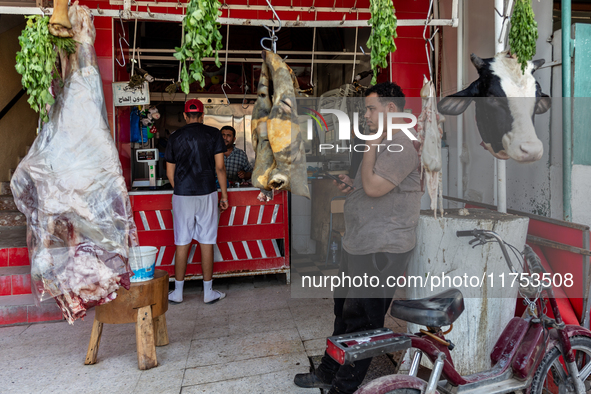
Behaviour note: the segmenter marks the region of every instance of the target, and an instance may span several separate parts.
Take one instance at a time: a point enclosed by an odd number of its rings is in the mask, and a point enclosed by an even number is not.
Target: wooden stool
[[[162,270],[155,270],[154,279],[143,282],[131,283],[130,291],[120,286],[116,299],[106,304],[97,307],[85,363],[86,365],[95,364],[97,359],[97,355],[104,323],[111,324],[136,323],[136,339],[138,363],[139,370],[146,370],[157,366],[157,360],[155,346],[166,346],[169,342],[165,314],[168,308],[168,290],[169,276],[167,272]]]

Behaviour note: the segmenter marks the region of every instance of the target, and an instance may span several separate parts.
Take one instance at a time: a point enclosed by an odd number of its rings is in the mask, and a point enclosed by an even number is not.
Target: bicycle
[[[515,392],[529,394],[591,393],[591,331],[580,326],[563,324],[551,284],[540,280],[535,287],[533,281],[524,284],[520,281],[519,291],[528,306],[524,316],[510,319],[496,343],[491,354],[491,366],[489,370],[462,377],[455,369],[451,353],[454,345],[446,339],[441,328],[452,325],[464,310],[463,295],[458,289],[450,289],[431,297],[414,300],[393,300],[390,312],[393,317],[428,327],[416,334],[395,333],[386,328],[330,337],[327,340],[327,353],[342,365],[378,355],[412,348],[416,350],[412,360],[408,375],[397,374],[385,376],[374,380],[357,390],[356,394],[467,394],[498,394]],[[510,247],[517,255],[516,248],[502,240],[500,236],[492,231],[477,229],[455,233],[459,237],[474,236],[470,244],[479,241],[475,246],[493,242],[498,242],[511,273],[517,273],[506,246]],[[524,272],[541,275],[546,273],[539,258],[527,244],[522,253],[524,257]],[[434,365],[428,381],[417,378],[419,366],[424,353]],[[553,320],[545,314],[544,292],[554,314]]]

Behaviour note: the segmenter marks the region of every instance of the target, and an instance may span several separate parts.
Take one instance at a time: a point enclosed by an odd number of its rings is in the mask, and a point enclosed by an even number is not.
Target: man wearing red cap
[[[167,176],[174,190],[172,203],[173,207],[174,231],[176,249],[175,258],[175,290],[169,293],[169,302],[180,303],[183,299],[183,288],[189,251],[193,239],[197,240],[200,246],[204,288],[204,302],[209,305],[226,297],[225,293],[212,289],[213,251],[217,240],[218,220],[218,206],[221,213],[229,207],[226,183],[226,174],[224,162],[225,143],[218,129],[203,124],[204,110],[202,102],[196,99],[190,99],[185,104],[184,117],[187,124],[179,129],[170,136],[166,149],[165,158],[167,165]],[[216,186],[216,174],[221,188],[221,198],[218,205],[218,194]]]

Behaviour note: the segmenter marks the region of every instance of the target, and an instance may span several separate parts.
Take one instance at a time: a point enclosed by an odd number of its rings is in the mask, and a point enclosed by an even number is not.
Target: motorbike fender
[[[396,389],[406,389],[408,388],[420,390],[422,392],[426,391],[427,383],[425,381],[413,376],[403,375],[389,375],[374,380],[359,389],[355,394],[376,394],[387,393]]]
[[[591,331],[585,328],[578,325],[567,325],[563,330],[569,338],[576,336],[583,336],[591,338]],[[559,339],[558,332],[556,329],[552,329],[549,334],[550,338],[547,345],[546,352],[550,350],[555,346],[560,344]]]

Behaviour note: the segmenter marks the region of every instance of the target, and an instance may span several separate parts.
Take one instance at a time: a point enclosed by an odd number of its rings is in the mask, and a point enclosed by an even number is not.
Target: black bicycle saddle
[[[458,289],[450,289],[430,297],[413,300],[394,300],[392,304],[390,312],[393,317],[424,326],[437,327],[449,326],[460,316],[464,309],[463,295]]]

